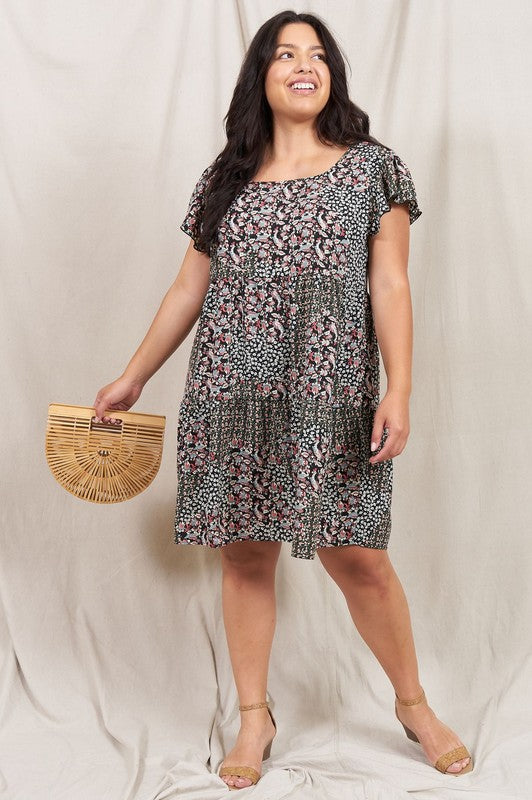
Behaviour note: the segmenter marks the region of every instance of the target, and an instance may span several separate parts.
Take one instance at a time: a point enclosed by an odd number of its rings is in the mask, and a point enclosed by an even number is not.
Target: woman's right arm
[[[207,254],[197,251],[191,241],[176,279],[167,292],[155,317],[146,335],[121,376],[116,380],[99,390],[93,404],[97,419],[109,420],[108,416],[103,416],[106,410],[127,410],[136,402],[145,384],[187,337],[199,317],[209,284],[210,260]]]

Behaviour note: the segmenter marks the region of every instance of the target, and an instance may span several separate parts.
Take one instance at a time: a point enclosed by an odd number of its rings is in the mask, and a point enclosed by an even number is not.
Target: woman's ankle
[[[256,709],[240,712],[240,724],[241,728],[252,729],[260,729],[266,726],[270,720],[270,716],[267,708],[262,708],[260,709]]]

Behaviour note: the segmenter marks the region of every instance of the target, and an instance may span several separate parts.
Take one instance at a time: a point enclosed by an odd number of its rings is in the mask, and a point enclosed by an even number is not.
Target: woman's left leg
[[[362,547],[355,545],[333,547],[319,547],[317,553],[324,567],[344,594],[350,614],[360,634],[375,655],[391,682],[399,699],[411,699],[418,697],[422,691],[408,605],[402,586],[389,558],[387,551]],[[417,705],[399,706],[398,712],[402,722],[415,732],[430,762],[434,764],[442,754],[460,746],[461,742],[454,732],[440,721],[426,702]],[[469,758],[452,763],[447,772],[458,772],[469,763]]]

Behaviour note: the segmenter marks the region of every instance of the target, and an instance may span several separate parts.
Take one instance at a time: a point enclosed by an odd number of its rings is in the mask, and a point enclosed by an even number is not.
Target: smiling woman
[[[139,387],[183,340],[199,314],[178,421],[178,486],[174,527],[176,544],[197,544],[221,549],[223,622],[242,714],[240,733],[218,773],[232,790],[258,782],[262,761],[268,757],[277,728],[266,697],[269,658],[275,626],[275,569],[282,541],[290,544],[292,557],[309,560],[317,557],[342,591],[355,625],[389,677],[396,694],[395,712],[410,739],[420,742],[430,763],[440,771],[458,775],[471,769],[473,761],[459,739],[431,710],[421,689],[407,601],[387,553],[391,527],[392,459],[403,451],[408,437],[412,338],[412,315],[407,270],[410,225],[421,215],[410,170],[398,154],[369,135],[369,118],[349,98],[343,57],[328,27],[314,15],[287,11],[268,20],[255,35],[246,53],[226,119],[227,144],[197,180],[181,227],[192,239],[178,277],[123,377],[99,392],[99,408],[129,407],[140,393]],[[387,374],[387,390],[381,401],[379,391],[379,347]]]
[[[224,621],[242,713],[241,730],[219,773],[231,788],[242,788],[259,780],[260,759],[267,757],[276,728],[266,702],[254,703],[265,694],[275,608],[273,584],[279,542],[290,541],[294,557],[312,559],[316,553],[345,596],[357,628],[386,671],[396,691],[396,714],[409,737],[420,741],[435,768],[454,775],[471,770],[471,757],[456,735],[435,717],[421,690],[407,603],[386,551],[391,528],[392,460],[407,443],[411,360],[411,307],[407,274],[409,224],[421,215],[409,169],[396,153],[369,135],[369,117],[349,99],[343,56],[325,24],[313,15],[284,12],[264,23],[246,53],[226,120],[227,144],[197,183],[182,227],[197,248],[210,254],[212,288],[204,304],[204,321],[196,334],[180,416],[179,435],[180,486],[176,510],[176,541],[222,547]],[[377,331],[388,378],[387,394],[379,404],[379,351]]]

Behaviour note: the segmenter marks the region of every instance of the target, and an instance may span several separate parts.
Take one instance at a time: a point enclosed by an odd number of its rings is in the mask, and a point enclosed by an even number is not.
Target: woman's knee
[[[382,549],[367,548],[356,545],[346,545],[337,547],[326,547],[318,548],[318,555],[324,567],[334,580],[340,585],[345,581],[354,581],[361,586],[369,586],[385,590],[394,572],[387,551]]]
[[[281,547],[281,542],[260,542],[249,540],[243,540],[225,545],[220,549],[223,572],[233,572],[256,575],[274,573],[279,556]]]

